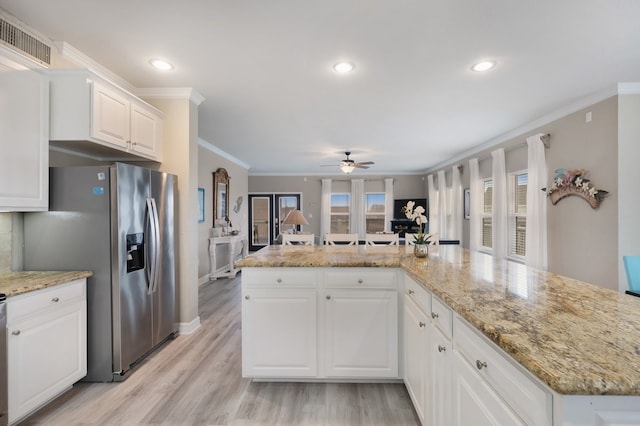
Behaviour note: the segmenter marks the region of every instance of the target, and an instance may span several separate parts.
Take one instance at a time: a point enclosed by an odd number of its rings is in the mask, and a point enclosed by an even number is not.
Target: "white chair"
[[[325,238],[324,240],[326,245],[336,245],[336,243],[345,243],[344,245],[359,245],[358,234],[345,234],[335,233],[333,234],[325,234]]]
[[[314,245],[314,234],[282,234],[283,245]]]
[[[428,244],[429,245],[439,245],[439,238],[438,233],[431,233],[429,234],[425,234]],[[415,234],[411,233],[405,233],[405,245],[414,245],[415,243],[415,237],[414,239]]]
[[[365,234],[365,243],[368,245],[387,245],[391,246],[395,245],[397,246],[399,242],[399,235],[396,233],[392,234]]]

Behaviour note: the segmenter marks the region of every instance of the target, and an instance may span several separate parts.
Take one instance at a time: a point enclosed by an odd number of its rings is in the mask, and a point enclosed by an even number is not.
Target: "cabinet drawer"
[[[431,306],[431,311],[430,315],[432,319],[433,324],[441,330],[446,337],[450,339],[452,336],[452,312],[450,308],[449,308],[436,297],[432,297]]]
[[[312,268],[243,268],[242,275],[242,284],[246,287],[285,288],[315,288],[317,283],[317,271]]]
[[[479,334],[463,321],[460,317],[456,316],[454,320],[454,348],[471,364],[473,368],[512,408],[528,425],[544,425],[551,424],[551,395],[540,387],[530,378],[503,356],[499,348],[494,348],[493,343]]]
[[[407,296],[416,303],[416,304],[422,311],[425,315],[430,316],[431,294],[417,282],[411,278],[405,275],[404,284],[404,291]]]
[[[86,300],[85,289],[85,285],[86,279],[79,279],[63,284],[9,298],[7,305],[7,322],[10,323],[26,316],[50,307],[63,305],[70,301],[79,300]]]
[[[396,289],[396,277],[397,273],[395,269],[377,268],[336,268],[324,272],[324,284],[326,288],[379,288]]]

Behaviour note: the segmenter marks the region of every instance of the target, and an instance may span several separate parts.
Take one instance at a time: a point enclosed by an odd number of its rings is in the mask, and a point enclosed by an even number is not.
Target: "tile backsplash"
[[[12,213],[0,213],[0,273],[11,271],[12,261]]]

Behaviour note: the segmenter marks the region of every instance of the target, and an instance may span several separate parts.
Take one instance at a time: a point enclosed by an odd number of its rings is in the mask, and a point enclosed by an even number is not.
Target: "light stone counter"
[[[402,267],[415,279],[556,392],[567,395],[640,395],[640,299],[565,277],[529,268],[519,263],[495,260],[492,256],[468,251],[456,246],[442,246],[426,259],[418,259],[405,251],[405,247],[323,246],[306,247],[286,246],[269,246],[235,264],[239,267]]]
[[[8,297],[14,296],[46,288],[75,280],[92,276],[92,272],[86,271],[24,271],[20,272],[12,272],[0,274],[0,293],[4,293]]]

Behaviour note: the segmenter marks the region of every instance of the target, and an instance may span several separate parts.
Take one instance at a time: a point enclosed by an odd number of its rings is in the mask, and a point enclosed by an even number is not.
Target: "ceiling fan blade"
[[[327,164],[323,165],[320,165],[320,167],[338,167],[341,165],[339,164]]]
[[[369,167],[370,166],[362,165],[364,163],[357,163],[353,165],[353,167],[363,169],[368,169]]]
[[[363,165],[371,165],[375,164],[375,163],[371,161],[366,161],[368,162],[359,162],[356,164]]]

